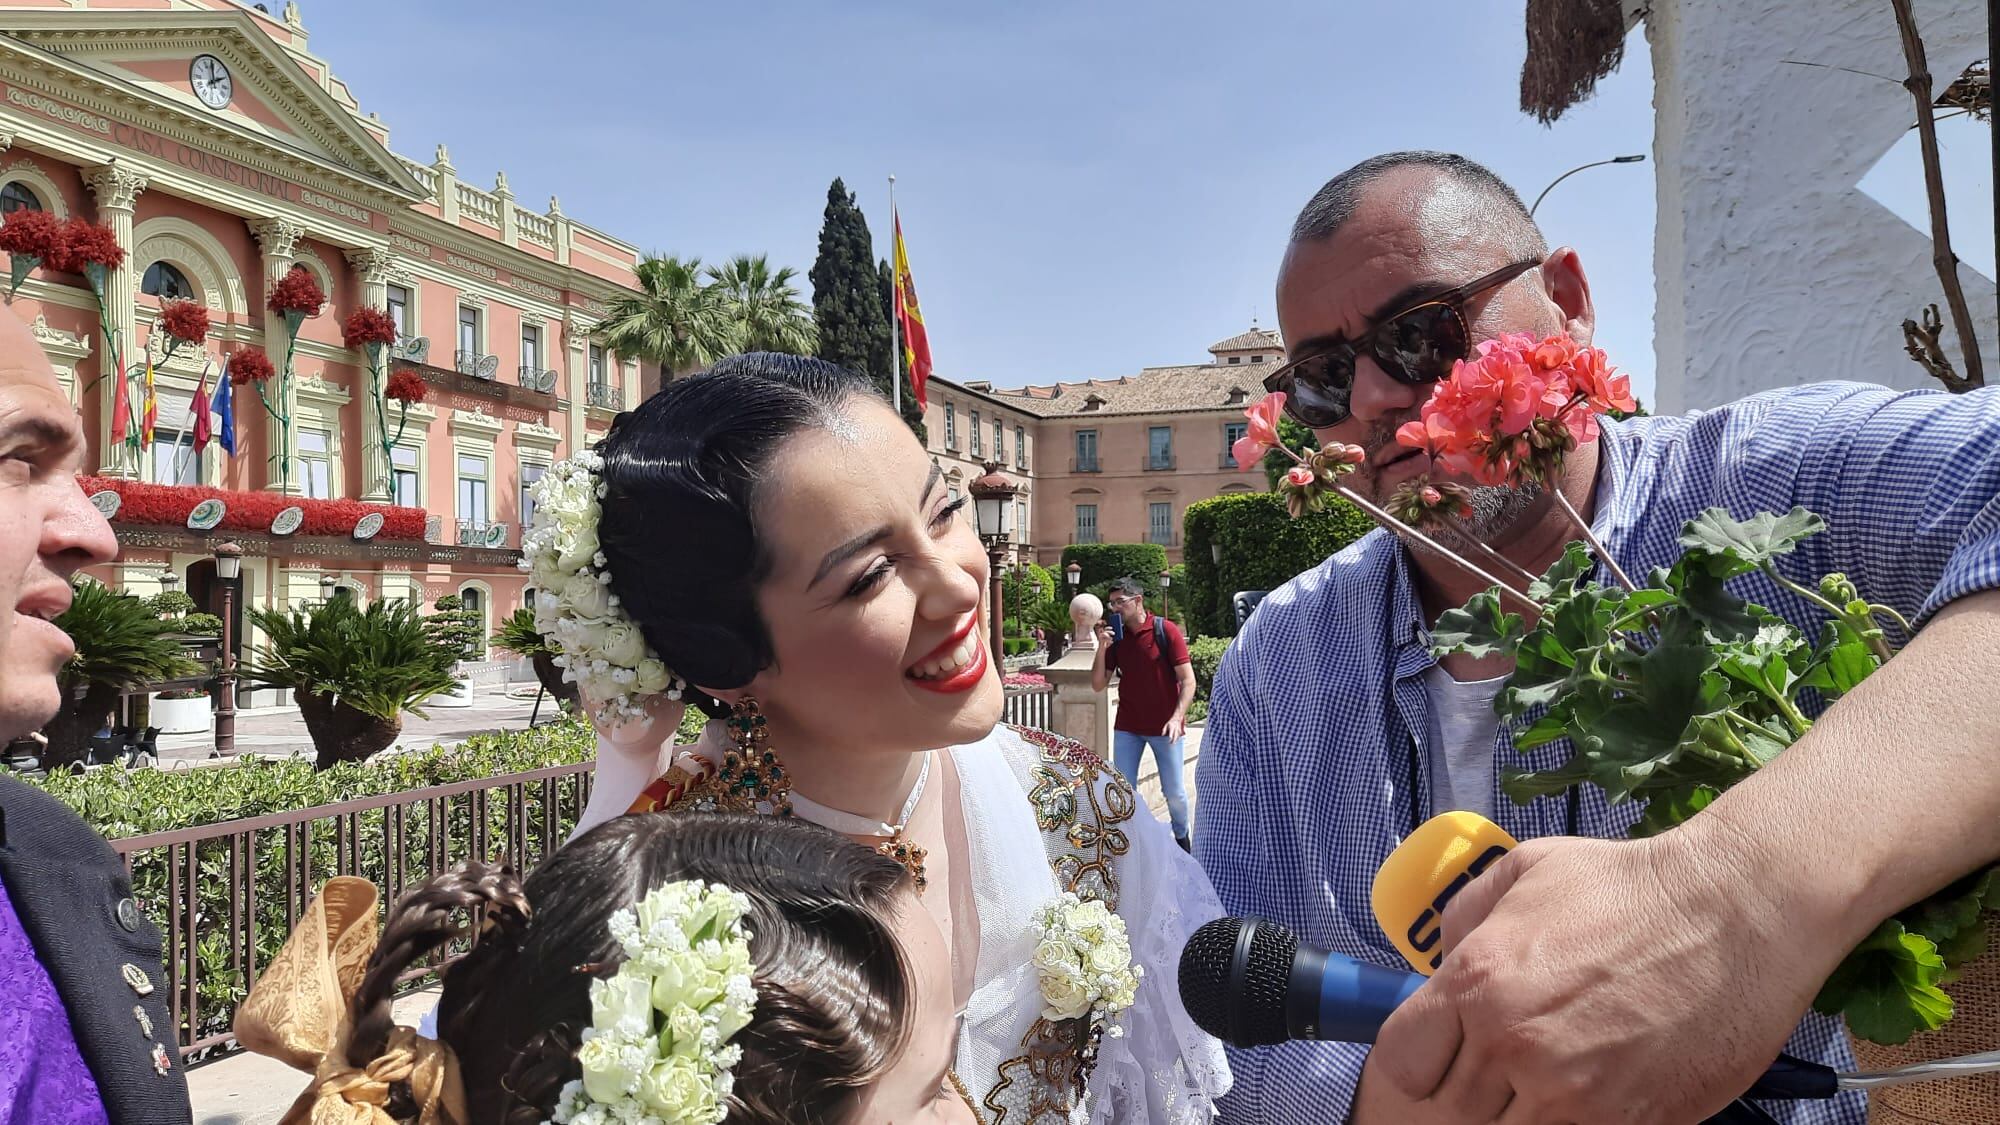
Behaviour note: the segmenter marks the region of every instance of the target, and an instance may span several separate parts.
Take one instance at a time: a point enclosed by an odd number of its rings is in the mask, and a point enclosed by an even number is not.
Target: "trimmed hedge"
[[[1220,636],[1205,636],[1190,643],[1191,666],[1197,682],[1196,700],[1205,701],[1210,698],[1214,678],[1220,662],[1230,643],[1229,638]]]
[[[1294,520],[1288,516],[1283,499],[1275,493],[1245,493],[1217,497],[1192,504],[1186,510],[1184,524],[1186,587],[1176,584],[1175,605],[1183,605],[1203,635],[1229,637],[1238,631],[1231,599],[1239,591],[1273,589],[1325,559],[1375,528],[1375,521],[1343,500],[1333,500],[1323,512]]]
[[[1060,566],[1065,574],[1072,561],[1081,567],[1081,589],[1095,591],[1120,577],[1132,577],[1143,586],[1148,605],[1157,605],[1159,592],[1158,575],[1168,567],[1165,549],[1157,544],[1074,544],[1064,550]]]

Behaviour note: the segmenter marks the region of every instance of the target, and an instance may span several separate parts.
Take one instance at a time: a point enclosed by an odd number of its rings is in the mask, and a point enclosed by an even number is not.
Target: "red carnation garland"
[[[351,535],[362,517],[380,512],[385,520],[377,538],[405,541],[423,541],[427,526],[427,514],[423,509],[343,500],[318,500],[289,497],[267,491],[232,491],[203,486],[164,485],[86,475],[77,478],[86,495],[109,490],[122,496],[117,520],[120,524],[182,526],[197,505],[208,499],[222,500],[226,510],[218,529],[255,532],[268,531],[275,517],[286,508],[299,505],[305,518],[299,531],[312,535]]]
[[[162,303],[158,325],[168,336],[166,357],[171,358],[174,349],[183,344],[199,345],[204,342],[211,328],[210,316],[206,307],[192,300],[170,300]]]
[[[370,376],[371,397],[377,416],[385,474],[392,460],[392,449],[405,433],[411,398],[395,393],[396,381],[393,377],[385,389],[383,382],[383,349],[394,343],[398,335],[394,321],[385,310],[369,306],[354,309],[343,325],[343,342],[348,349],[364,349]],[[399,402],[398,424],[392,437],[386,424],[386,402],[389,398]],[[388,480],[377,480],[375,485],[386,488]],[[414,401],[422,401],[421,388]]]
[[[385,392],[386,397],[402,404],[406,413],[409,405],[424,402],[428,394],[428,385],[419,374],[412,370],[404,369],[396,372],[391,376]]]
[[[326,296],[308,269],[295,265],[274,286],[267,300],[267,307],[282,318],[286,331],[287,343],[281,370],[278,400],[284,411],[275,410],[265,392],[265,382],[260,380],[253,384],[268,414],[279,423],[281,432],[277,457],[280,466],[281,492],[289,492],[289,477],[291,442],[291,402],[290,389],[294,373],[294,361],[300,329],[304,320],[318,315],[326,302]]]
[[[229,361],[229,374],[232,382],[238,385],[251,384],[259,387],[275,375],[275,369],[267,354],[260,349],[248,348],[234,352]]]
[[[109,272],[124,263],[125,252],[111,228],[74,217],[59,226],[51,238],[43,264],[58,272],[83,273],[93,294],[116,380],[111,435],[112,444],[124,443],[136,461],[140,433],[130,425],[133,413],[129,382],[123,358],[123,343],[108,314],[106,289]],[[106,376],[102,373],[83,388],[85,394]]]
[[[63,238],[63,224],[50,213],[39,210],[21,210],[8,215],[0,229],[0,248],[10,255],[10,286],[6,297],[9,303],[28,276],[34,269],[60,254],[57,248]]]

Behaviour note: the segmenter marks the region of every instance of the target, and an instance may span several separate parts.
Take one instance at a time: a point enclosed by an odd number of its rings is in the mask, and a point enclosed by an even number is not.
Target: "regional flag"
[[[153,444],[157,421],[158,405],[154,365],[149,355],[145,372],[143,405],[139,445],[141,449],[149,448]]]
[[[901,228],[899,215],[892,215],[894,230],[894,315],[900,327],[904,361],[919,408],[927,407],[926,384],[932,369],[932,359],[925,325],[910,272],[906,246]]]
[[[189,409],[192,420],[193,448],[197,457],[201,454],[211,439],[210,408],[206,385],[209,364],[205,360],[202,374],[194,392]]]
[[[233,388],[228,369],[230,356],[224,355],[212,406],[219,422],[217,440],[227,455],[234,456],[237,447],[236,430],[233,409]]]
[[[121,356],[116,359],[115,385],[116,390],[111,429],[111,443],[116,444],[127,443],[130,435],[130,394],[124,365]]]

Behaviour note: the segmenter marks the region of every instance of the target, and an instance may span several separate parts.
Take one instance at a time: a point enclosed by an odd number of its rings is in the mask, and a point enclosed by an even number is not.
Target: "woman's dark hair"
[[[575,1054],[591,1021],[590,981],[615,974],[624,954],[607,929],[610,918],[661,885],[686,878],[721,883],[747,896],[756,1000],[751,1022],[730,1041],[743,1047],[725,1125],[841,1125],[900,1052],[909,1033],[910,975],[889,922],[897,897],[908,885],[904,869],[891,860],[803,820],[716,814],[652,814],[624,816],[599,826],[560,850],[522,886],[510,871],[470,862],[404,897],[394,909],[355,1003],[354,1065],[365,1065],[389,1035],[389,995],[399,973],[464,930],[459,920],[470,907],[485,907],[484,935],[470,953],[446,971],[439,1009],[440,1036],[457,1054],[471,1121],[534,1125],[549,1119],[564,1084],[582,1076]]]
[[[759,486],[783,441],[808,428],[840,426],[853,396],[878,397],[868,380],[821,360],[771,353],[752,353],[724,359],[702,374],[670,383],[634,410],[620,415],[599,447],[606,490],[598,534],[620,603],[664,662],[690,683],[728,689],[745,685],[772,662],[772,641],[756,602],[757,588],[772,566],[752,515]]]

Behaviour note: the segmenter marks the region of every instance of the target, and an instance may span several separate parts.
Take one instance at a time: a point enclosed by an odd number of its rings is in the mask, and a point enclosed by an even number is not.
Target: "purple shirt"
[[[7,1002],[0,1005],[0,1121],[33,1122],[37,1125],[109,1125],[96,1082],[80,1054],[64,1004],[8,896],[4,881],[0,881],[0,994]]]

